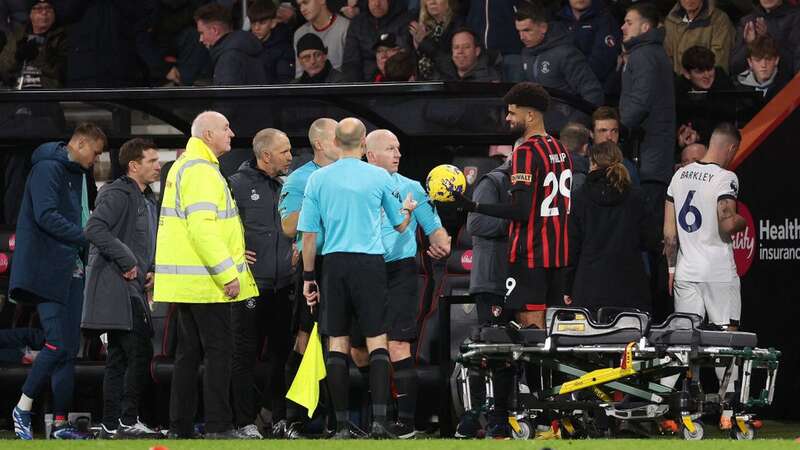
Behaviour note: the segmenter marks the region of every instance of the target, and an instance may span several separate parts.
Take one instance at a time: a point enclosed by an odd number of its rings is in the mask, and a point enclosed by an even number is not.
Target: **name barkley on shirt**
[[[705,182],[711,182],[711,181],[715,175],[710,173],[694,171],[692,170],[686,170],[681,173],[680,178],[681,180],[686,179]]]

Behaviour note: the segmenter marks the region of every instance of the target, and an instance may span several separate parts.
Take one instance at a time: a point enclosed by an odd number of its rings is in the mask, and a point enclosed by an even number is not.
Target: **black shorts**
[[[322,334],[333,337],[350,336],[353,319],[357,319],[361,333],[367,337],[374,337],[386,333],[387,286],[385,265],[382,255],[337,252],[326,255],[323,267],[325,275],[322,281],[320,299],[320,330]]]
[[[394,341],[413,342],[417,337],[417,318],[419,305],[418,294],[418,270],[415,257],[386,263],[388,305],[387,310],[388,332],[388,339]]]
[[[563,268],[527,268],[526,261],[518,261],[510,264],[506,285],[505,307],[513,311],[543,311],[549,306],[563,305],[563,276],[564,272]]]
[[[315,308],[313,315],[303,295],[303,284],[302,275],[303,267],[301,254],[299,263],[296,270],[295,279],[295,286],[294,305],[292,313],[292,333],[296,334],[299,330],[308,333],[312,331],[314,323],[318,320],[318,308]],[[315,261],[315,271],[317,279],[318,287],[322,284],[322,267],[323,255],[317,255]]]

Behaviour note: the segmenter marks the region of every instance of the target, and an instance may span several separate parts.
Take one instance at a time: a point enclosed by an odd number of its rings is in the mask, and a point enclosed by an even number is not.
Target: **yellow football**
[[[461,170],[455,166],[447,164],[442,164],[432,169],[427,176],[426,183],[429,198],[436,201],[445,202],[450,202],[455,201],[451,191],[456,191],[463,194],[466,190],[467,185],[465,176]]]

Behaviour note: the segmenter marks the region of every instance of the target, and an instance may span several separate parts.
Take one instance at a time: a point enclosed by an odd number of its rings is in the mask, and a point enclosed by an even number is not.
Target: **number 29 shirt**
[[[531,202],[528,220],[524,222],[512,220],[509,226],[509,263],[517,265],[524,265],[531,269],[538,268],[557,268],[567,266],[569,242],[568,233],[568,217],[570,206],[570,192],[572,180],[572,163],[569,153],[560,142],[548,135],[534,135],[515,149],[512,155],[511,180],[511,194],[520,191],[524,192],[523,198]]]
[[[738,193],[738,179],[735,174],[713,163],[697,162],[683,167],[675,173],[667,190],[667,201],[674,203],[679,243],[675,279],[680,281],[703,282],[729,282],[737,277],[732,243],[723,241],[719,232],[717,212],[717,201],[728,198],[736,200]]]

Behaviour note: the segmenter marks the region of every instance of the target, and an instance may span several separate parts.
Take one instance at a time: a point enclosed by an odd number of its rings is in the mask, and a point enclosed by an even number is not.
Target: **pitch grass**
[[[356,441],[275,441],[271,440],[257,441],[164,441],[160,442],[148,441],[94,441],[72,442],[36,441],[29,442],[11,441],[2,441],[2,449],[71,449],[148,450],[158,445],[165,446],[157,450],[222,450],[263,449],[312,450],[385,450],[388,446],[394,450],[427,449],[434,450],[457,450],[512,449],[537,450],[541,449],[564,450],[688,450],[699,449],[703,450],[720,449],[731,450],[800,449],[800,444],[790,440],[771,440],[739,441],[709,440],[690,442],[675,439],[665,440],[620,440],[535,441],[471,441],[447,440],[381,441],[360,440]]]

